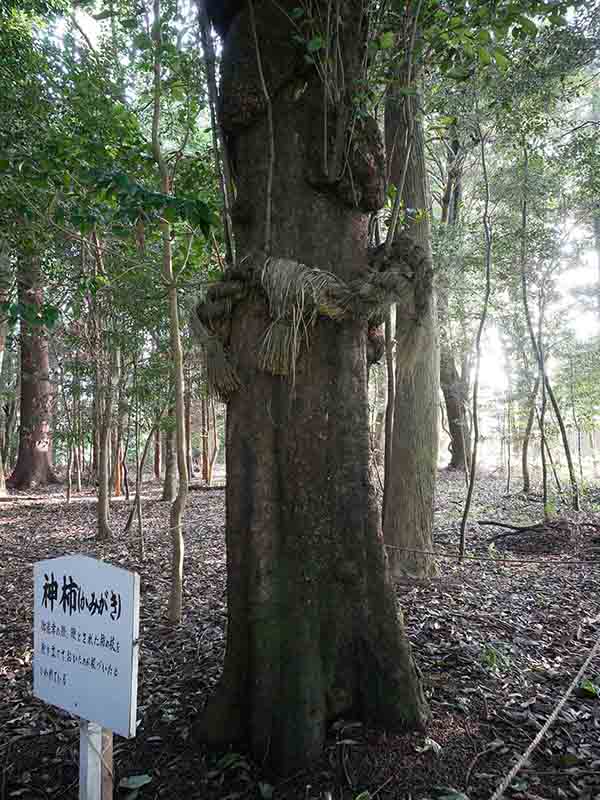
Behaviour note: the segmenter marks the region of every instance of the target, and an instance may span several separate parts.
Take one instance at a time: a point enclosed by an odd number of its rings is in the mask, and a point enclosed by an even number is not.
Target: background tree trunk
[[[407,355],[397,346],[397,374],[389,484],[385,491],[384,532],[392,574],[397,578],[407,575],[418,577],[434,574],[437,568],[433,555],[433,510],[438,447],[438,424],[439,358],[435,304],[433,301],[422,324],[420,348],[414,375],[406,375],[401,363]],[[390,175],[392,183],[400,184],[407,156],[404,133],[406,119],[411,120],[414,127],[412,136],[413,140],[403,191],[404,207],[428,212],[430,207],[425,161],[423,128],[418,116],[417,98],[391,92],[386,103],[385,123],[387,150],[391,154]],[[429,216],[426,212],[420,221],[409,223],[408,234],[431,256]],[[399,317],[396,323],[398,342],[403,341],[402,331],[407,322]]]
[[[259,350],[271,321],[266,301],[253,292],[234,307],[229,344],[242,386],[229,400],[227,422],[227,557],[228,603],[227,647],[222,680],[203,717],[199,731],[211,741],[246,740],[254,756],[284,773],[294,771],[321,755],[328,721],[345,714],[397,728],[421,725],[427,712],[387,571],[374,492],[370,484],[367,379],[367,324],[361,320],[337,322],[319,317],[310,331],[310,345],[301,349],[293,379],[267,374],[259,365]],[[304,72],[298,84],[293,73],[298,56],[289,19],[268,2],[256,5],[257,33],[273,114],[266,114],[252,39],[252,2],[235,18],[224,43],[222,71],[223,120],[238,171],[238,192],[234,217],[237,251],[242,256],[263,251],[266,241],[274,255],[331,271],[344,280],[363,277],[368,269],[368,213],[339,198],[339,188],[322,179],[323,86],[315,71]],[[352,68],[362,62],[361,26],[364,21],[359,0],[346,0],[338,27],[347,83],[352,86]],[[339,129],[346,133],[352,127],[343,124],[352,102],[346,94],[327,109],[332,125],[341,113]],[[236,270],[248,280],[252,259],[239,262]],[[289,15],[297,0],[284,0],[280,4]],[[273,215],[267,222],[265,200],[272,200]],[[378,206],[384,198],[377,190]]]
[[[450,334],[450,323],[448,309],[448,290],[447,281],[438,281],[438,317],[440,333],[440,387],[442,391],[447,415],[451,457],[449,468],[463,470],[467,475],[470,468],[471,440],[466,411],[469,397],[468,372],[461,376],[456,366],[455,354],[452,348]],[[458,223],[462,198],[462,179],[463,155],[458,135],[450,136],[448,159],[447,180],[442,201],[441,220],[447,226],[446,231],[452,231]]]
[[[118,380],[118,375],[120,356],[119,351],[115,351],[110,355],[106,353],[99,357],[96,385],[96,402],[99,410],[98,419],[99,428],[98,435],[98,467],[97,538],[101,540],[109,539],[112,535],[110,524],[110,488],[111,470],[110,465],[112,418],[115,385]],[[104,367],[109,358],[112,365],[107,371]]]
[[[596,257],[597,271],[597,308],[599,318],[600,316],[600,212],[596,212],[593,216],[592,222],[594,247]]]
[[[0,242],[0,397],[4,388],[4,358],[6,342],[6,337],[8,330],[8,323],[5,312],[2,309],[2,305],[8,303],[11,283],[11,268],[8,247],[2,242]],[[0,497],[7,496],[4,453],[4,439],[5,433],[4,414],[0,408]]]
[[[176,496],[177,490],[177,468],[176,453],[175,430],[170,428],[164,436],[163,444],[165,470],[161,500],[167,502],[172,502]],[[174,410],[170,408],[169,417],[170,415],[169,424],[171,427],[173,421],[171,415]]]
[[[201,399],[201,481],[208,482],[209,463],[208,454],[208,402],[204,395]]]
[[[597,452],[595,441],[595,433],[594,429],[590,429],[588,433],[589,439],[589,444],[591,455],[592,460],[593,472],[594,477],[598,477],[599,471],[598,467],[599,467],[598,461]]]
[[[529,444],[535,416],[536,408],[536,400],[540,382],[540,378],[538,373],[535,382],[534,387],[531,394],[529,410],[528,416],[523,438],[521,464],[522,462],[522,482],[523,480],[522,492],[527,495],[530,491],[530,483],[529,460],[528,456],[529,450]]]
[[[123,492],[123,439],[127,421],[127,409],[125,400],[126,376],[123,370],[122,358],[119,353],[115,367],[116,371],[114,377],[117,381],[117,425],[112,427],[112,490],[113,496],[118,497],[122,496]]]
[[[154,435],[154,460],[153,464],[154,468],[154,476],[155,480],[159,481],[162,473],[162,458],[161,437],[161,433],[160,429],[157,429]]]
[[[210,452],[208,467],[207,481],[210,486],[212,482],[214,467],[218,456],[219,450],[215,403],[214,398],[210,398],[207,411],[208,411],[207,420],[210,426],[209,430]]]
[[[48,335],[43,325],[31,323],[23,319],[21,323],[21,387],[19,447],[16,465],[7,483],[12,487],[22,489],[59,482],[51,466],[51,432],[50,425],[52,397],[49,369]],[[18,283],[19,291],[19,302],[26,306],[30,315],[38,313],[43,303],[40,264],[38,257],[22,258],[19,267]]]
[[[450,440],[451,456],[449,468],[464,471],[470,468],[470,433],[467,422],[465,410],[468,398],[468,392],[458,372],[453,354],[442,333],[440,348],[440,382],[446,410]]]
[[[192,394],[191,377],[188,375],[185,396],[185,443],[186,459],[188,476],[190,479],[193,474],[192,439]]]
[[[6,405],[4,412],[5,417],[4,422],[4,439],[2,449],[2,459],[6,471],[15,460],[15,447],[14,442],[17,417],[17,398],[12,398]],[[9,359],[9,354],[5,354],[3,368],[8,363],[14,359]],[[17,387],[19,383],[17,379]]]
[[[549,397],[560,432],[564,451],[567,463],[572,494],[572,505],[574,510],[579,511],[579,491],[566,430],[560,409],[550,383],[545,367],[544,355],[542,351],[541,341],[543,330],[539,330],[539,342],[536,338],[529,306],[527,280],[527,260],[528,256],[527,245],[528,206],[527,183],[524,188],[524,194],[521,204],[521,217],[522,221],[521,234],[521,250],[520,259],[522,296],[525,316],[533,353],[541,374],[543,403],[545,404],[546,393]],[[524,150],[524,164],[526,178],[528,173],[528,152]],[[545,457],[543,443],[541,447],[542,463],[545,466]],[[541,305],[540,314],[545,306]]]

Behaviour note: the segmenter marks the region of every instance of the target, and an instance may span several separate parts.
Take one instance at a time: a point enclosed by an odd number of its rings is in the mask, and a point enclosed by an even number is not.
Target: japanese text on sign
[[[70,576],[62,575],[62,585],[60,589],[60,600],[58,599],[59,593],[59,584],[52,571],[49,577],[46,573],[44,578],[42,605],[53,612],[55,603],[59,603],[63,611],[68,614],[87,612],[92,616],[96,614],[102,616],[105,612],[109,615],[111,620],[116,621],[121,617],[121,597],[119,593],[106,590],[97,596],[93,590],[87,598],[85,592]]]
[[[39,698],[125,736],[135,736],[139,615],[139,577],[135,574],[94,559],[82,556],[67,556],[40,562],[34,566],[34,694]]]

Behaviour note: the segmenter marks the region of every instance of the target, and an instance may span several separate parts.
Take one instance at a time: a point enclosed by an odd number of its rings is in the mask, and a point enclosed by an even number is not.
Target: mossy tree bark
[[[227,418],[227,577],[228,605],[227,645],[223,677],[199,724],[199,734],[213,742],[247,741],[253,756],[286,774],[321,755],[328,722],[343,713],[393,728],[421,726],[427,718],[426,706],[388,573],[380,526],[380,516],[369,474],[367,323],[358,320],[337,322],[318,317],[296,362],[294,378],[274,376],[260,368],[259,353],[271,320],[265,296],[253,290],[234,307],[227,344],[242,387],[229,398]],[[256,33],[273,115],[267,113],[251,20],[253,7],[239,2],[230,21],[217,20],[224,35],[220,113],[236,175],[237,198],[233,213],[240,276],[254,261],[243,256],[264,252],[266,241],[273,255],[320,267],[346,279],[357,278],[368,272],[368,213],[384,201],[381,145],[373,150],[362,140],[364,175],[354,163],[354,192],[348,179],[324,174],[323,163],[336,164],[333,153],[323,153],[323,84],[294,42],[290,14],[297,0],[255,3]],[[359,0],[342,0],[338,42],[348,86],[337,105],[327,104],[327,122],[347,135],[353,73],[362,62],[365,29]],[[264,203],[268,184],[273,188],[269,235]]]
[[[413,374],[407,374],[402,365],[406,354],[397,348],[397,378],[394,404],[392,448],[384,512],[384,536],[393,577],[400,578],[405,576],[422,577],[436,573],[437,567],[433,554],[433,509],[438,447],[439,353],[435,306],[432,302],[422,322],[418,358]],[[385,122],[387,150],[390,155],[390,177],[393,184],[400,185],[408,150],[404,135],[405,121],[410,120],[413,128],[403,192],[404,207],[426,212],[408,224],[408,234],[431,256],[431,237],[428,213],[430,208],[422,124],[417,117],[419,97],[390,92],[386,104]],[[400,316],[397,321],[397,340],[401,342],[407,322]]]
[[[51,463],[51,428],[50,423],[53,399],[50,377],[48,338],[47,331],[43,325],[22,319],[21,324],[21,377],[19,445],[17,461],[7,484],[13,488],[23,489],[58,482]],[[19,265],[18,282],[19,302],[25,306],[33,319],[44,304],[39,257],[23,257]]]

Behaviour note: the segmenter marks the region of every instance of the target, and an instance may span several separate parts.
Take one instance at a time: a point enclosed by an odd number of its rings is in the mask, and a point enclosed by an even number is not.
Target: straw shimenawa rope
[[[209,286],[199,303],[192,320],[192,329],[206,350],[209,390],[224,400],[240,388],[240,381],[227,353],[230,323],[234,307],[254,290],[266,298],[271,322],[264,334],[259,355],[260,368],[275,375],[295,377],[295,365],[302,346],[310,346],[310,330],[321,316],[335,321],[358,320],[366,322],[370,328],[379,324],[390,304],[396,303],[398,318],[404,320],[405,335],[400,336],[397,347],[403,357],[399,362],[401,368],[410,374],[416,362],[424,319],[431,303],[433,273],[431,261],[424,251],[407,237],[400,237],[387,254],[382,246],[370,253],[370,268],[362,278],[346,282],[330,271],[308,266],[290,258],[268,257],[257,271],[248,262],[245,272],[230,272],[224,280]]]

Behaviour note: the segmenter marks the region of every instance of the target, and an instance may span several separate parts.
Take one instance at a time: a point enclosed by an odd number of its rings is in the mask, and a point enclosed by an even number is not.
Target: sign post
[[[113,790],[112,736],[114,732],[129,738],[135,736],[136,729],[139,634],[139,575],[85,556],[66,556],[37,562],[34,566],[34,696],[80,717],[80,800],[112,800]]]
[[[99,724],[80,719],[80,737],[79,800],[113,800],[113,769],[112,746],[112,731],[102,728]]]

